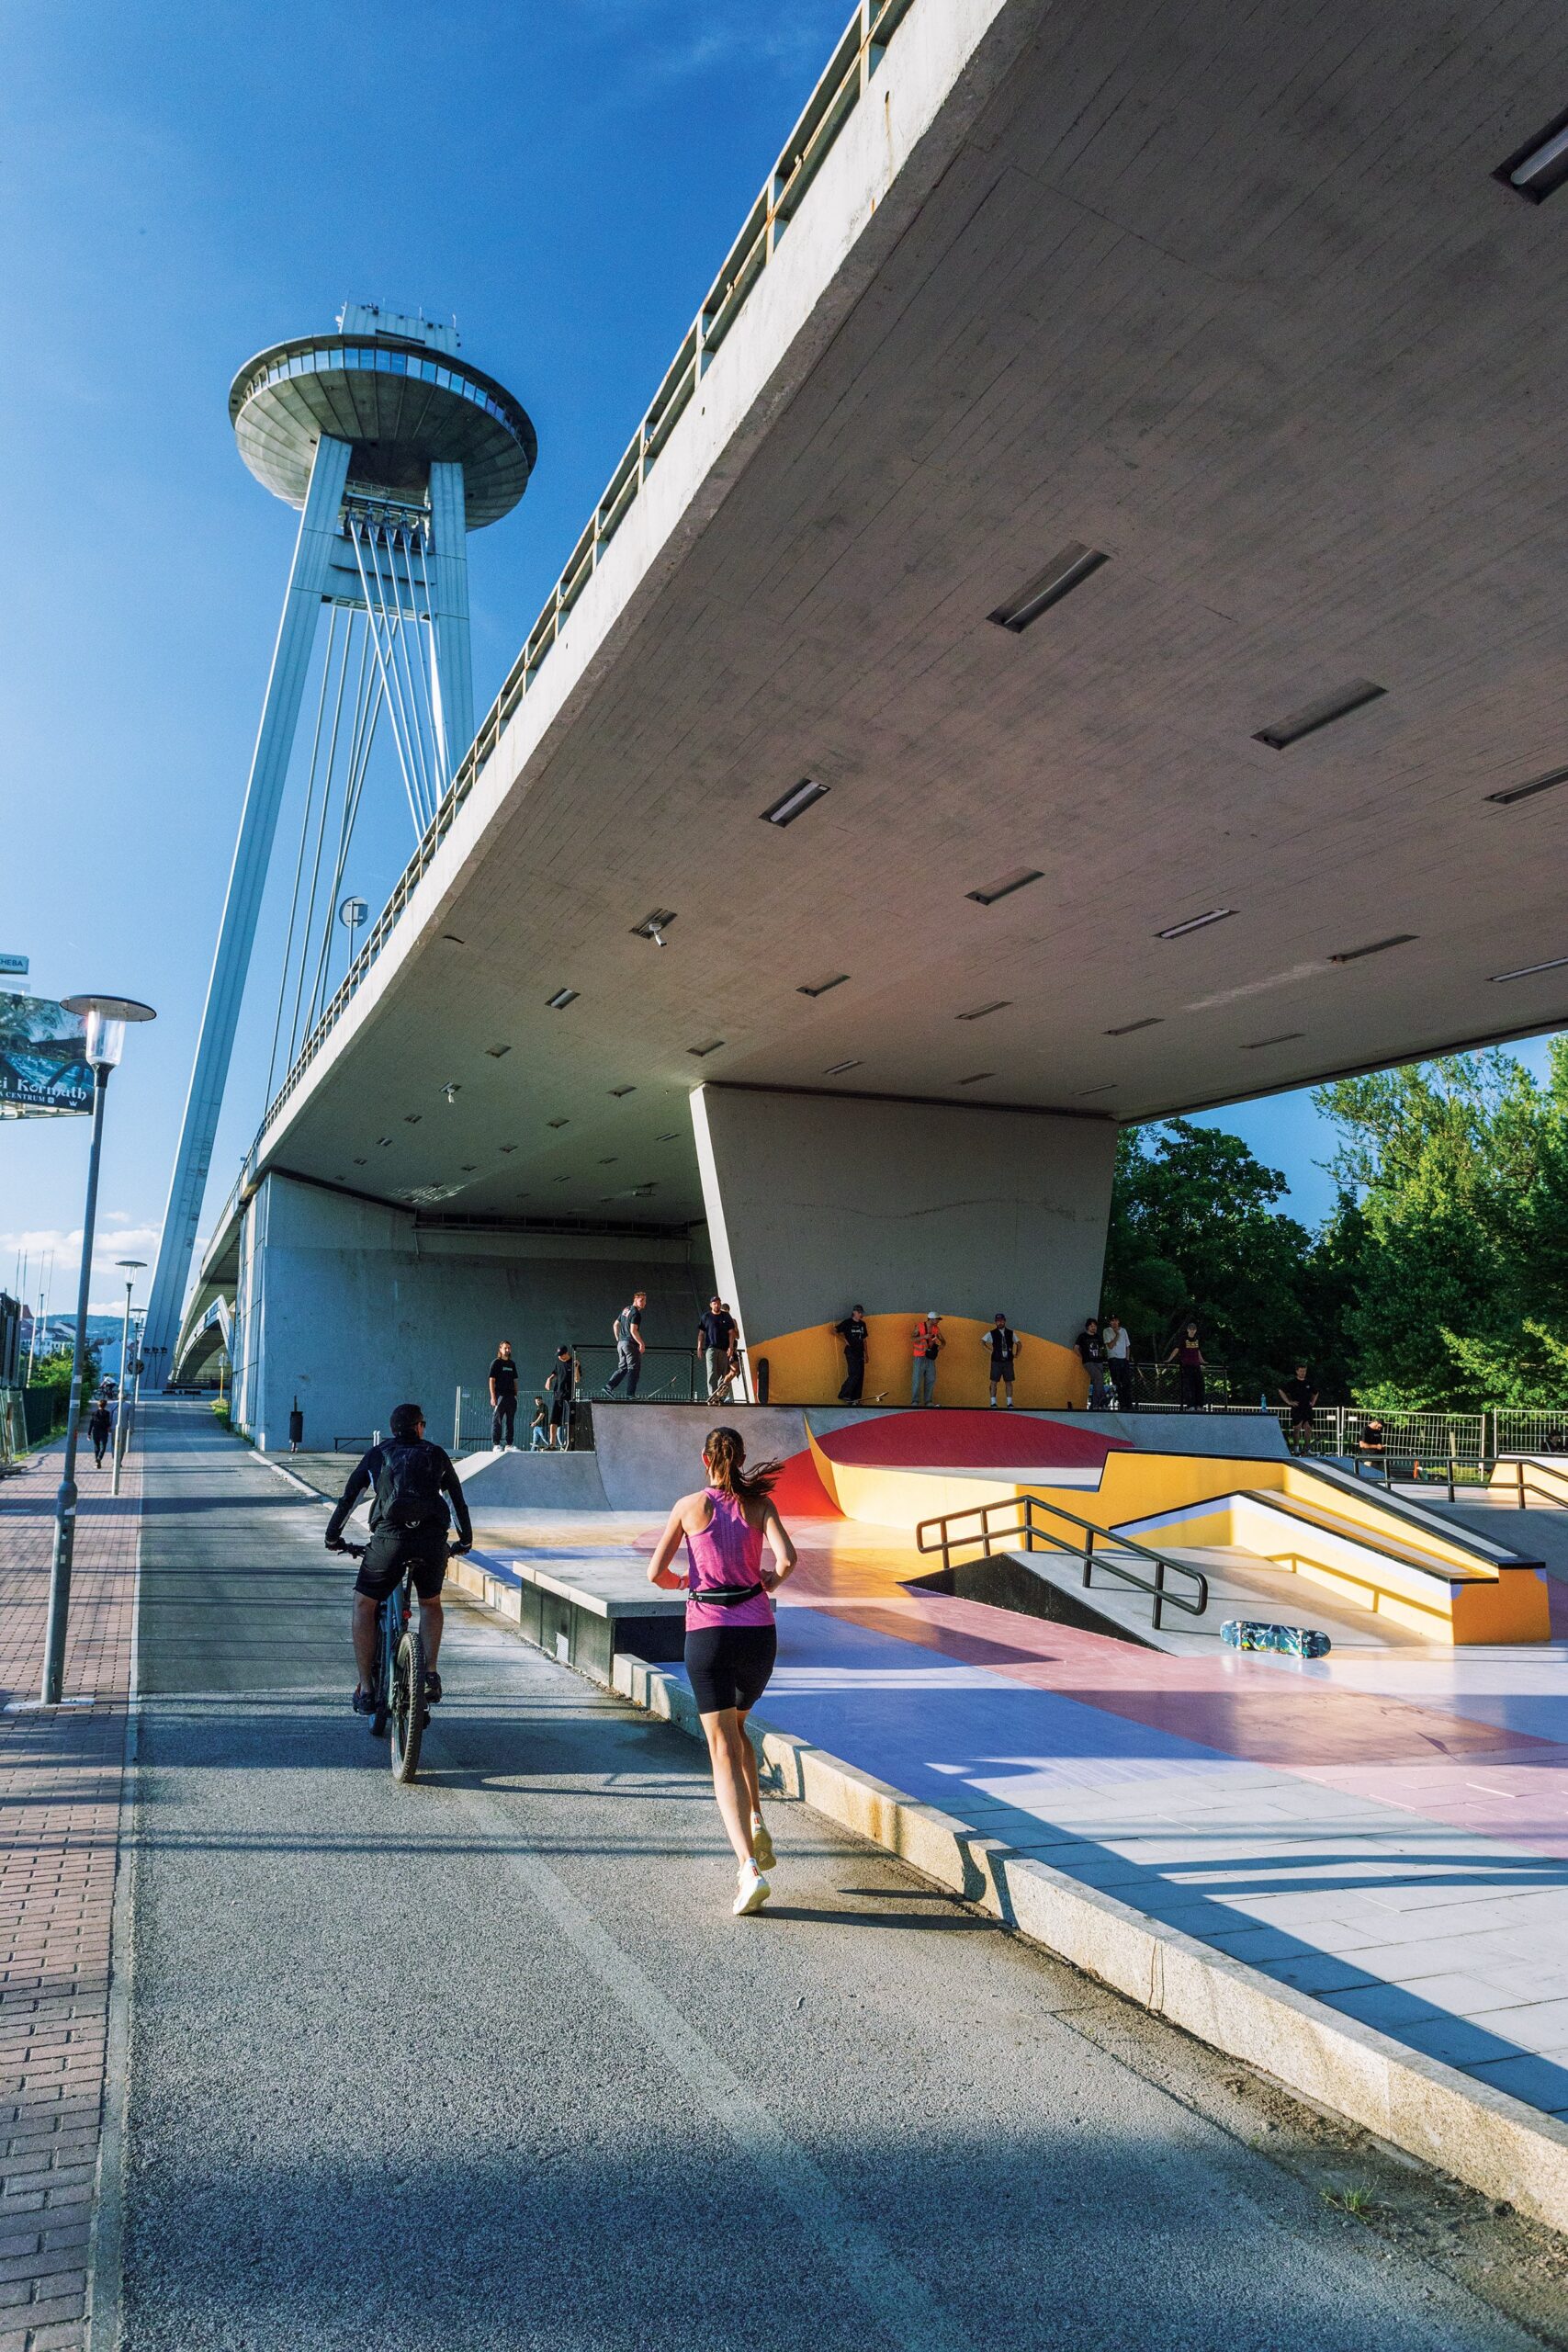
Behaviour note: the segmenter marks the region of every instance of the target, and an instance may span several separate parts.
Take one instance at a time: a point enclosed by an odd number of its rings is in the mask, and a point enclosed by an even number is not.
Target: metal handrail
[[[1110,1533],[1094,1522],[1029,1491],[1015,1497],[968,1507],[919,1522],[916,1531],[918,1551],[926,1555],[940,1552],[944,1569],[950,1569],[952,1549],[979,1544],[988,1558],[998,1536],[1023,1534],[1025,1552],[1032,1552],[1037,1539],[1083,1559],[1083,1587],[1089,1589],[1095,1560],[1095,1537]],[[1118,1579],[1153,1598],[1153,1629],[1161,1629],[1163,1609],[1168,1604],[1196,1617],[1206,1612],[1210,1590],[1204,1573],[1187,1563],[1119,1533],[1114,1539],[1116,1548],[1154,1564],[1152,1581],[1101,1552],[1099,1564]],[[1036,1514],[1048,1514],[1081,1530],[1085,1540],[1075,1543],[1049,1527],[1035,1525]],[[1196,1599],[1168,1589],[1165,1576],[1171,1570],[1190,1579],[1197,1589]],[[953,1522],[978,1519],[981,1531],[974,1536],[954,1535]],[[1013,1511],[1016,1522],[1010,1527],[992,1529],[989,1517],[995,1511]],[[928,1531],[940,1530],[940,1541],[927,1542]]]
[[[1548,1503],[1560,1507],[1568,1506],[1568,1466],[1560,1472],[1547,1466],[1532,1456],[1529,1468],[1543,1476],[1559,1481],[1557,1491],[1539,1484],[1534,1476],[1526,1478],[1526,1461],[1522,1458],[1513,1460],[1518,1510],[1528,1508],[1525,1499],[1527,1488]],[[1495,1469],[1503,1465],[1496,1463]]]

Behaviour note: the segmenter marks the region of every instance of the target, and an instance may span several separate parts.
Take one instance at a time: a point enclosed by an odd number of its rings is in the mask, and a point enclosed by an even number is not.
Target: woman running
[[[712,1429],[703,1446],[708,1486],[676,1501],[649,1566],[650,1582],[688,1592],[684,1660],[709,1747],[716,1798],[739,1868],[734,1912],[738,1917],[759,1911],[772,1891],[764,1872],[775,1861],[772,1841],[761,1818],[756,1754],[744,1729],[745,1717],[767,1686],[776,1657],[776,1636],[771,1594],[795,1566],[796,1552],[770,1496],[780,1465],[768,1462],[747,1473],[742,1437],[731,1427]],[[682,1577],[671,1566],[684,1537],[690,1573]],[[764,1544],[773,1552],[772,1565],[762,1566]]]

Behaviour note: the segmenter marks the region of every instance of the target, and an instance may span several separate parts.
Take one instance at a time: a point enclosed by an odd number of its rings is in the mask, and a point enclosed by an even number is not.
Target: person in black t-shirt
[[[558,1347],[546,1386],[549,1398],[549,1442],[552,1450],[570,1450],[572,1408],[576,1387],[577,1365],[570,1346],[564,1343]]]
[[[737,1331],[736,1322],[716,1293],[710,1299],[708,1308],[700,1318],[696,1337],[695,1351],[705,1367],[707,1401],[718,1401],[720,1387]]]
[[[604,1394],[609,1396],[626,1381],[627,1400],[635,1398],[637,1393],[645,1345],[641,1332],[642,1318],[647,1304],[647,1293],[639,1288],[613,1321],[612,1333],[617,1351],[617,1366],[606,1384]]]
[[[1006,1409],[1013,1409],[1014,1367],[1021,1345],[1003,1311],[998,1310],[989,1329],[982,1335],[990,1351],[988,1383],[990,1408],[997,1408],[998,1388],[1006,1387]]]
[[[390,1417],[390,1441],[368,1450],[353,1470],[324,1530],[325,1548],[333,1553],[346,1549],[342,1532],[362,1496],[369,1489],[371,1539],[362,1556],[355,1585],[353,1644],[359,1678],[353,1702],[355,1713],[372,1713],[378,1609],[412,1566],[427,1661],[426,1701],[438,1703],[443,1690],[436,1668],[443,1626],[441,1594],[446,1568],[449,1530],[456,1520],[457,1551],[471,1549],[473,1535],[470,1515],[456,1469],[445,1451],[425,1439],[423,1408],[409,1402],[395,1407]],[[415,1497],[419,1507],[411,1518],[409,1503]]]
[[[1299,1453],[1307,1450],[1312,1435],[1313,1413],[1319,1394],[1310,1381],[1305,1364],[1298,1364],[1293,1378],[1278,1390],[1282,1402],[1290,1407],[1290,1441],[1292,1451]]]
[[[489,1373],[490,1396],[492,1407],[492,1446],[497,1448],[511,1447],[513,1442],[518,1394],[518,1369],[513,1357],[511,1342],[502,1340]]]
[[[850,1315],[834,1326],[834,1331],[844,1343],[846,1376],[839,1393],[840,1401],[852,1406],[862,1403],[870,1329],[863,1306],[857,1304],[852,1308]]]

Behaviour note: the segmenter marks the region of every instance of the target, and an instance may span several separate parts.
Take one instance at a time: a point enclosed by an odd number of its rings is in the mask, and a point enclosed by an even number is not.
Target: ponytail
[[[723,1424],[710,1430],[705,1442],[704,1455],[713,1487],[742,1502],[766,1500],[781,1473],[781,1464],[774,1461],[762,1462],[749,1472],[744,1470],[745,1450],[742,1436],[733,1428]]]

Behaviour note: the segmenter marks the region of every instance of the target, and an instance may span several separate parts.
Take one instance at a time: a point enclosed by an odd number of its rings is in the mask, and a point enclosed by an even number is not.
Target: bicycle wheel
[[[400,1643],[394,1667],[391,1719],[391,1768],[395,1779],[405,1784],[416,1777],[425,1716],[425,1654],[421,1632],[411,1625]]]

